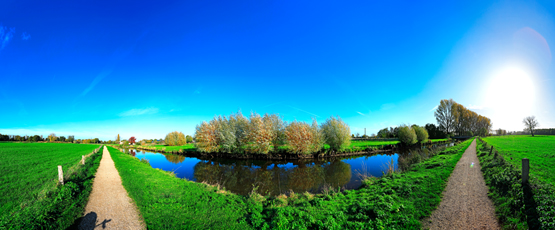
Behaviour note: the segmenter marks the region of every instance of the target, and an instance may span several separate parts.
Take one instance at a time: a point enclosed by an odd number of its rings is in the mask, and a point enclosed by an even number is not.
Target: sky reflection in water
[[[325,188],[357,189],[361,184],[359,173],[367,172],[371,176],[380,177],[392,160],[397,168],[398,154],[381,154],[370,156],[356,156],[348,158],[330,158],[322,160],[285,161],[281,160],[242,160],[215,158],[207,160],[179,155],[148,152],[131,149],[124,151],[140,159],[148,159],[152,167],[175,173],[177,177],[199,182],[205,181],[211,184],[219,184],[234,193],[247,195],[256,187],[258,192],[264,195],[268,194],[277,195],[290,192],[301,193],[307,191],[314,193],[320,192]]]

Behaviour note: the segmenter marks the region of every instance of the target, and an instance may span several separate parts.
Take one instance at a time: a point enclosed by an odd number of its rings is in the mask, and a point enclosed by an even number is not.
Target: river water
[[[261,160],[257,159],[243,160],[219,158],[204,159],[173,154],[152,152],[130,149],[125,149],[124,151],[140,159],[147,159],[152,167],[175,173],[177,177],[193,181],[219,185],[227,190],[237,194],[247,195],[254,190],[263,195],[272,195],[287,194],[291,192],[300,193],[307,191],[313,193],[319,193],[327,189],[356,189],[361,185],[363,176],[380,177],[392,164],[395,169],[399,168],[399,159],[411,154],[415,149],[370,155],[317,159],[289,160]]]

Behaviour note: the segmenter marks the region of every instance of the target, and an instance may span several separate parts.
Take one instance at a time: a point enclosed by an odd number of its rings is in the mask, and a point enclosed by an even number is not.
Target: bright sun
[[[519,68],[511,67],[502,70],[493,77],[490,83],[486,94],[485,101],[487,106],[493,109],[497,117],[504,117],[498,123],[499,126],[514,124],[515,121],[518,122],[524,117],[530,115],[535,99],[535,88],[531,77],[526,72]]]

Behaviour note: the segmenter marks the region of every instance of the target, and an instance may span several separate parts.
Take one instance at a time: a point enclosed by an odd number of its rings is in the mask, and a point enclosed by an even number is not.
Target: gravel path
[[[93,183],[93,188],[85,210],[85,215],[82,219],[78,229],[145,229],[144,225],[141,219],[137,208],[122,185],[121,179],[112,159],[106,147],[104,147],[102,158]]]
[[[481,168],[476,153],[476,141],[475,139],[465,152],[459,161],[450,177],[446,188],[443,192],[443,198],[438,208],[432,213],[431,217],[425,219],[422,227],[432,229],[501,229],[495,216],[495,209],[492,202],[487,196],[488,190],[482,175]]]

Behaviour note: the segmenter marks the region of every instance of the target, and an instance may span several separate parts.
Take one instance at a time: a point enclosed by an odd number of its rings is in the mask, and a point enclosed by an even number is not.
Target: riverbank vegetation
[[[453,169],[465,150],[470,145],[471,139],[426,158],[420,158],[407,166],[407,171],[399,173],[392,169],[382,178],[367,178],[360,189],[343,191],[338,188],[329,188],[321,194],[299,193],[291,192],[274,197],[258,195],[255,188],[249,196],[235,195],[218,186],[211,186],[177,178],[170,173],[155,169],[133,157],[110,147],[108,148],[122,179],[122,183],[139,208],[148,228],[157,229],[187,228],[266,229],[313,229],[317,228],[334,229],[356,229],[360,228],[381,229],[403,229],[420,228],[420,220],[430,215],[441,200],[441,194]]]
[[[555,160],[555,155],[553,151],[555,143],[555,137],[549,136],[504,136],[502,137],[488,137],[478,141],[478,155],[486,183],[489,188],[489,195],[496,207],[496,214],[504,228],[509,229],[555,229],[555,193],[553,172]],[[528,158],[530,162],[530,179],[528,184],[522,184],[522,158]]]
[[[0,197],[0,229],[64,229],[68,227],[82,214],[92,187],[92,180],[101,159],[101,152],[89,156],[86,160],[84,165],[80,164],[83,155],[91,154],[100,145],[84,145],[49,143],[0,143],[0,172],[1,170]],[[64,186],[58,185],[58,165],[61,165],[64,171]]]
[[[350,146],[350,127],[338,117],[331,117],[319,126],[315,119],[311,124],[300,121],[294,121],[290,123],[284,122],[280,116],[276,114],[265,114],[263,117],[256,113],[252,113],[248,119],[239,112],[228,117],[222,116],[216,117],[208,122],[204,122],[197,126],[195,136],[195,146],[199,152],[208,153],[217,152],[231,154],[266,154],[273,153],[306,154],[319,153],[323,148],[324,144],[328,144],[330,152],[338,152]],[[285,148],[280,148],[283,146],[288,146]]]

